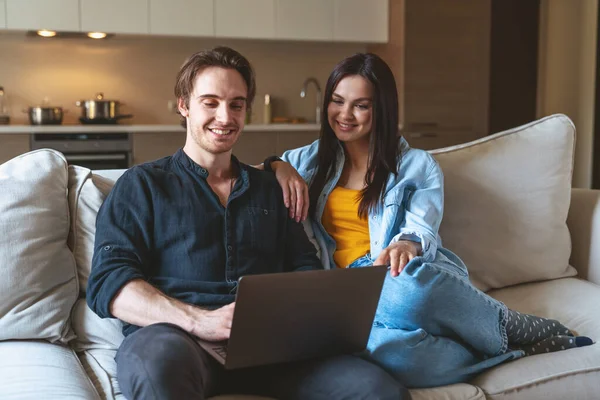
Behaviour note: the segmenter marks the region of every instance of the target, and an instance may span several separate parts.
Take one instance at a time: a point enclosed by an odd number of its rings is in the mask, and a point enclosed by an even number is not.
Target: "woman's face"
[[[372,124],[373,87],[371,83],[366,79],[358,75],[349,75],[340,80],[334,90],[327,109],[329,123],[337,138],[343,142],[350,142],[365,141],[368,145]]]

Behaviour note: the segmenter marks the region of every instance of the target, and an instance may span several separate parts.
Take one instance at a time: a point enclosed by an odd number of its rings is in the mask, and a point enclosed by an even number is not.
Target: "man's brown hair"
[[[189,107],[190,96],[193,90],[195,79],[198,73],[204,68],[213,66],[228,69],[233,69],[240,73],[246,84],[248,89],[246,104],[248,110],[251,110],[252,103],[254,98],[256,89],[255,82],[255,75],[252,67],[248,60],[238,52],[228,47],[220,46],[209,50],[203,50],[192,55],[185,61],[177,75],[176,82],[174,89],[175,96],[184,100],[186,107]]]

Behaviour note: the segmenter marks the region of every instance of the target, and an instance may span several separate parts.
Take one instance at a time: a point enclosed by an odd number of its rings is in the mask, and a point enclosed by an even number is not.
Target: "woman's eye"
[[[369,106],[366,104],[357,104],[356,107],[362,110],[364,110],[368,109]]]
[[[343,105],[343,101],[339,100],[332,100],[333,103],[339,105]]]

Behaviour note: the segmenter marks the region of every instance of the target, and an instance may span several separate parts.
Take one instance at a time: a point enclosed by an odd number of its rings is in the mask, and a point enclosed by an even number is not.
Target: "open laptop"
[[[356,353],[365,349],[371,329],[387,267],[377,266],[360,268],[321,270],[243,276],[239,281],[230,337],[227,342],[209,342],[198,339],[201,346],[227,369],[232,369],[269,364],[295,361],[316,357]]]

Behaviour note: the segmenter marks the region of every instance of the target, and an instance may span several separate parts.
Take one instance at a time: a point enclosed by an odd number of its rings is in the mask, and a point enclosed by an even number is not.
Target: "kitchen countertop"
[[[171,133],[186,132],[180,125],[83,125],[71,124],[73,125],[46,125],[42,126],[26,125],[0,125],[0,134],[62,133],[115,133],[119,132],[134,133]],[[321,125],[308,123],[300,123],[298,124],[249,124],[244,127],[244,132],[281,132],[290,131],[292,132],[319,131]]]

